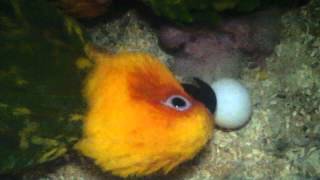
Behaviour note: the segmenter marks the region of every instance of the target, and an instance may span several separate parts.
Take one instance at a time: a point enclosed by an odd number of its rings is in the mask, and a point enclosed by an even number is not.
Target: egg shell
[[[219,127],[229,129],[236,129],[241,127],[247,123],[251,115],[251,104],[249,92],[247,88],[239,82],[233,79],[225,78],[212,83],[211,86],[216,94],[217,102],[217,108],[215,114],[215,122]]]

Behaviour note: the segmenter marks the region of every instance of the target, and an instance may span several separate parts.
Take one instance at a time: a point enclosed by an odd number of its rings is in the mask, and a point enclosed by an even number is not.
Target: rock
[[[158,45],[158,41],[157,34],[151,28],[148,23],[142,20],[137,13],[137,12],[132,10],[128,12],[118,19],[111,22],[99,24],[89,29],[88,29],[92,42],[98,46],[102,48],[112,52],[125,51],[141,51],[150,53],[157,56],[164,63],[168,65],[172,64],[172,58],[168,55],[162,51]]]
[[[273,50],[274,46],[279,42],[279,23],[278,19],[280,14],[278,10],[270,10],[247,16],[234,19],[227,19],[221,23],[218,27],[214,28],[192,27],[177,27],[170,25],[165,25],[160,28],[159,37],[161,45],[175,56],[176,60],[173,66],[174,72],[181,76],[198,76],[211,84],[214,79],[218,79],[223,77],[238,78],[241,72],[241,64],[245,59],[249,59],[253,67],[261,66],[262,68],[265,65],[264,60]]]

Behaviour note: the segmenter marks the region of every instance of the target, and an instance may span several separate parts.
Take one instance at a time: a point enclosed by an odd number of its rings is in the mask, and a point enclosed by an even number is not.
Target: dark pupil
[[[183,99],[176,97],[172,99],[172,102],[173,106],[177,107],[181,107],[186,106],[186,103]]]

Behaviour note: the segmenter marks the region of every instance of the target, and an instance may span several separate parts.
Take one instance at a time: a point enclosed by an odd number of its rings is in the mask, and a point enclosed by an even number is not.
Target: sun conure
[[[85,48],[85,41],[80,27],[71,19],[63,15],[50,4],[43,0],[5,0],[0,2],[0,55],[1,59],[0,72],[0,173],[13,173],[60,157],[70,149],[74,148],[84,155],[92,159],[103,170],[122,177],[148,175],[155,172],[168,172],[181,163],[194,157],[206,143],[212,134],[213,124],[211,114],[203,104],[189,96],[167,68],[154,57],[144,53],[125,52],[113,55],[97,51],[93,48]],[[84,48],[92,60],[87,59]]]
[[[135,175],[147,175],[160,170],[166,173],[179,164],[194,157],[206,143],[211,135],[212,129],[212,120],[209,112],[204,105],[190,97],[166,67],[153,57],[147,54],[141,53],[122,53],[114,55],[99,54],[95,56],[96,61],[96,65],[94,69],[89,75],[86,81],[86,85],[84,92],[88,105],[88,109],[84,121],[83,138],[76,144],[76,148],[85,155],[92,158],[104,170],[110,171],[114,174],[122,176]]]

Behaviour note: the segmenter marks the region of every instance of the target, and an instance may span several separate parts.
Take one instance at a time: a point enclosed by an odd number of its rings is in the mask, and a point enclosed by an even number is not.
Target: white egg
[[[217,101],[217,105],[215,115],[215,123],[220,127],[228,129],[235,129],[240,127],[244,125],[249,119],[251,115],[251,104],[249,92],[246,87],[239,82],[232,79],[228,79],[224,78],[212,83],[211,85],[216,95]]]

